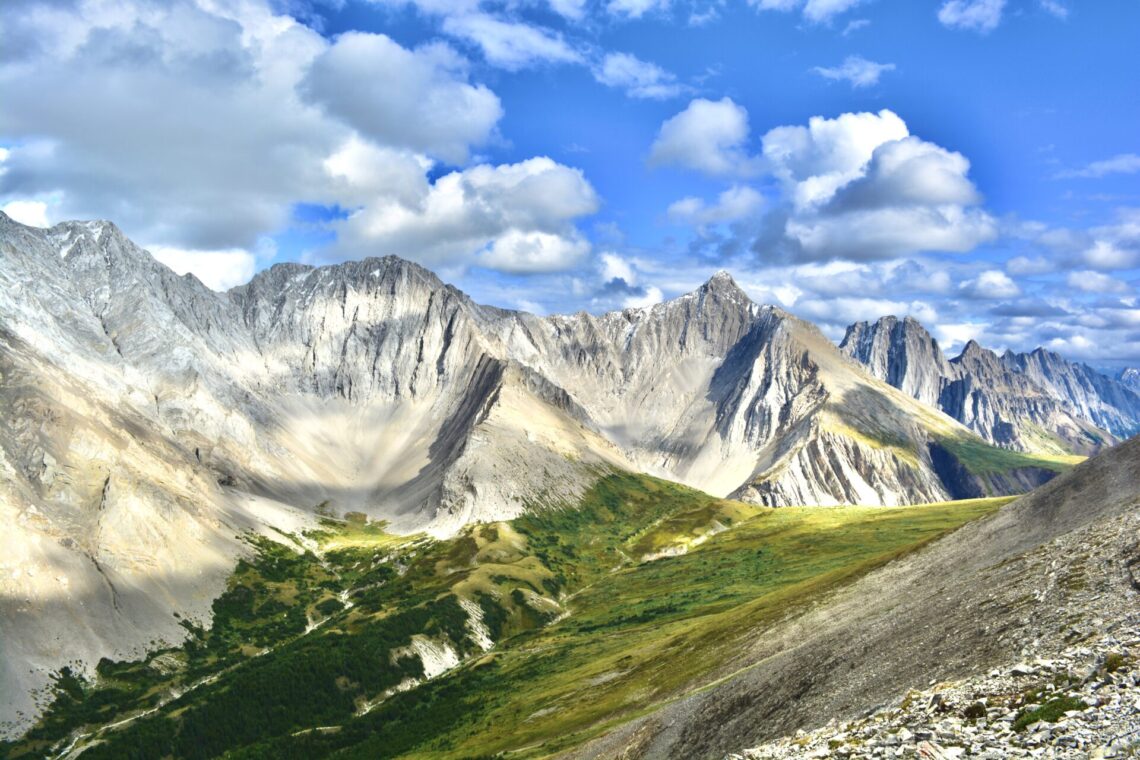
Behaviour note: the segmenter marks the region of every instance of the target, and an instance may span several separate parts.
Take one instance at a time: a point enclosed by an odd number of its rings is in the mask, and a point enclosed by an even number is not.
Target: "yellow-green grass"
[[[1061,473],[1083,461],[1086,457],[1078,455],[1050,453],[1023,453],[993,446],[976,437],[964,436],[944,438],[938,442],[950,453],[971,473],[977,475],[987,475],[998,474],[1024,468],[1039,468]]]
[[[324,553],[348,549],[373,550],[389,550],[399,548],[425,539],[424,534],[398,535],[388,532],[386,521],[339,521],[324,519],[321,529],[307,532],[306,536],[316,542],[320,551]]]
[[[826,410],[820,417],[822,425],[829,431],[854,440],[860,444],[869,448],[886,450],[899,460],[915,468],[921,463],[913,448],[914,444],[897,434],[887,431],[865,419],[842,415],[830,410]]]
[[[551,754],[583,742],[605,728],[651,710],[702,685],[704,679],[737,652],[749,634],[818,599],[820,595],[1009,502],[1008,497],[902,508],[793,508],[766,510],[680,556],[621,569],[599,579],[570,601],[571,616],[497,655],[493,680],[504,688],[489,695],[461,736],[439,737],[408,757],[462,757],[503,752],[522,757]]]

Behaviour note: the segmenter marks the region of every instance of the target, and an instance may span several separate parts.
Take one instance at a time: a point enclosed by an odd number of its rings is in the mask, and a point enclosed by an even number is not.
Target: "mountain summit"
[[[714,273],[700,288],[700,292],[713,292],[725,297],[738,298],[743,301],[751,302],[751,300],[728,271],[722,269]]]

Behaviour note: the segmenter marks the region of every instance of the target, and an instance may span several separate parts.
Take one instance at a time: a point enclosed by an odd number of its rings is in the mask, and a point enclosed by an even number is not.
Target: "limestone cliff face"
[[[1028,354],[1007,353],[1001,357],[971,340],[960,355],[948,361],[930,335],[916,320],[884,317],[873,324],[862,322],[849,327],[839,349],[865,366],[870,373],[954,418],[994,445],[1026,452],[1090,454],[1134,433],[1140,425],[1140,408],[1136,406],[1137,395],[1121,383],[1041,349]]]
[[[958,377],[946,383],[940,398],[941,409],[995,444],[1024,451],[1050,451],[1051,437],[1073,451],[1086,454],[1114,440],[1108,433],[1096,429],[1092,423],[1076,414],[1069,404],[1036,383],[1025,374],[1012,369],[994,353],[971,341],[953,361]]]
[[[507,519],[536,506],[571,506],[606,470],[644,470],[709,491],[768,504],[895,504],[946,499],[958,487],[931,458],[932,443],[972,435],[957,422],[912,398],[911,390],[927,394],[932,372],[912,361],[899,365],[880,347],[871,351],[909,392],[897,390],[843,355],[813,326],[772,307],[756,305],[722,272],[688,295],[648,308],[544,318],[479,305],[420,266],[392,257],[327,266],[277,265],[227,293],[214,293],[192,276],[176,276],[107,222],[71,222],[41,231],[0,216],[0,493],[0,719],[6,731],[24,726],[37,709],[32,695],[62,663],[133,655],[156,639],[179,640],[178,617],[203,621],[243,545],[238,536],[248,530],[296,532],[308,524],[318,503],[387,520],[394,530],[450,534],[469,521]]]
[[[850,325],[839,348],[867,367],[872,374],[926,404],[937,405],[942,389],[944,379],[954,375],[954,371],[937,342],[917,321],[910,317],[900,320],[893,316],[885,316],[873,324],[862,322]]]
[[[1079,418],[1086,420],[1118,437],[1128,437],[1140,430],[1140,398],[1133,388],[1094,370],[1086,364],[1071,362],[1057,354],[1039,348],[1031,352],[1018,354],[1007,351],[1002,358],[1004,364],[1027,377],[1037,385],[1064,401]]]

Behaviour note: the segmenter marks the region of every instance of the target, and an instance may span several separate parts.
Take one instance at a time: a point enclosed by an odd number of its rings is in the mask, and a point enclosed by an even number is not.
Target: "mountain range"
[[[997,355],[972,342],[951,360],[917,321],[890,317],[851,326],[838,347],[814,326],[774,306],[757,305],[722,271],[690,293],[658,305],[609,313],[540,316],[479,305],[420,266],[394,256],[326,266],[278,264],[224,294],[170,271],[108,222],[67,222],[42,230],[0,216],[0,397],[8,411],[0,423],[0,683],[0,718],[7,733],[19,733],[44,710],[50,675],[66,664],[88,673],[100,659],[140,657],[157,641],[182,641],[189,621],[206,621],[238,558],[250,553],[243,534],[299,534],[325,516],[380,521],[395,533],[453,537],[466,526],[572,507],[603,478],[616,472],[644,473],[752,505],[897,505],[1022,493],[1140,428],[1140,399],[1130,386],[1048,352]]]
[[[929,405],[937,407],[991,443],[1015,450],[1091,453],[1136,433],[1140,419],[1140,398],[1129,384],[1127,371],[1118,380],[1040,348],[1026,354],[1007,351],[1000,355],[970,340],[959,356],[948,360],[931,334],[915,319],[886,316],[873,323],[861,322],[849,326],[839,349],[863,364],[872,374]]]

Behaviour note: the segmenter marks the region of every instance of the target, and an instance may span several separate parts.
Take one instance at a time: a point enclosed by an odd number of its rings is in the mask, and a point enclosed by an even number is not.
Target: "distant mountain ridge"
[[[948,360],[930,333],[915,319],[886,316],[873,323],[863,321],[849,326],[839,349],[865,366],[872,374],[954,418],[991,443],[1017,451],[1089,454],[1140,431],[1140,395],[1126,384],[1103,375],[1084,364],[1072,362],[1041,348],[1028,353],[1006,352],[1000,356],[970,340],[959,356]]]
[[[1140,390],[1140,368],[1128,367],[1120,371],[1117,379],[1127,387],[1135,391]]]

